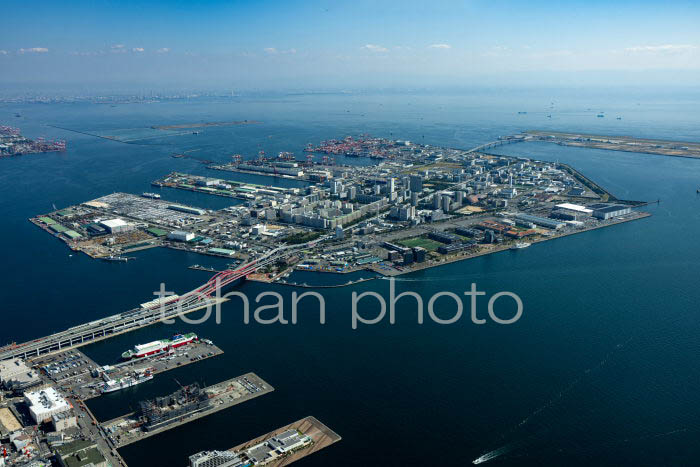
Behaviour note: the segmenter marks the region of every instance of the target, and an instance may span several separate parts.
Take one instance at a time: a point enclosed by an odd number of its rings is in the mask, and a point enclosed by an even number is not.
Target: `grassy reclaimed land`
[[[412,238],[406,239],[396,242],[401,245],[410,248],[421,247],[429,251],[434,251],[438,249],[442,244],[434,240],[422,237],[416,237]]]

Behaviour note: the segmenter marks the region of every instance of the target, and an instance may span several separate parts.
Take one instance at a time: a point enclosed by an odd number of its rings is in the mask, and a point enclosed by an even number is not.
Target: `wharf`
[[[121,362],[103,367],[92,360],[79,350],[74,349],[33,360],[33,364],[42,368],[42,375],[52,381],[65,393],[84,401],[101,396],[100,387],[104,382],[102,375],[106,368],[111,379],[117,379],[128,375],[134,372],[140,372],[150,368],[151,374],[155,375],[223,354],[223,350],[212,343],[210,344],[200,340],[178,348],[171,353],[165,353]],[[129,390],[128,387],[113,393],[118,394]]]
[[[313,416],[309,416],[285,426],[252,440],[237,446],[229,450],[233,452],[240,452],[262,443],[273,437],[291,429],[296,430],[312,439],[312,443],[300,449],[291,452],[281,457],[265,463],[266,467],[280,467],[288,465],[329,446],[341,440],[340,436]]]
[[[369,268],[373,271],[388,277],[398,276],[455,262],[462,261],[486,255],[510,250],[510,244],[504,245],[493,245],[488,249],[481,250],[477,252],[466,252],[450,257],[444,258],[439,261],[427,261],[423,263],[415,263],[410,267],[399,270],[392,268],[389,270],[383,270],[379,267]],[[565,232],[528,240],[533,244],[557,239],[590,231],[605,228],[610,226],[646,218],[652,215],[646,212],[632,212],[631,214],[593,226]]]
[[[240,169],[235,166],[231,164],[226,164],[224,165],[211,165],[207,166],[208,169],[231,172],[243,173],[247,174],[265,176],[276,178],[280,178],[310,182],[312,181],[307,175],[297,176],[271,172],[267,172],[250,170]]]
[[[101,431],[106,434],[108,440],[116,448],[120,448],[206,416],[212,414],[274,391],[274,388],[254,373],[249,373],[201,389],[209,394],[210,405],[206,408],[175,418],[168,424],[149,431],[142,430],[143,424],[136,411],[99,424]]]

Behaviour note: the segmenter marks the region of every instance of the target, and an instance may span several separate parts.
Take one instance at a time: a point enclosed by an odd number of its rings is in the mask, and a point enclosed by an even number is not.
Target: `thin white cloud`
[[[19,49],[18,52],[19,54],[32,53],[46,53],[50,50],[47,48],[39,47],[36,47],[32,48],[26,48],[28,49],[23,48]]]
[[[639,53],[681,53],[691,51],[697,49],[698,47],[694,45],[686,44],[666,44],[664,45],[653,45],[637,46],[629,47],[625,49],[626,52]]]
[[[485,57],[501,57],[505,55],[509,55],[512,51],[509,47],[500,45],[498,46],[493,46],[483,53],[481,55]]]
[[[170,48],[161,48],[156,50],[157,53],[168,53],[170,50]]]
[[[271,55],[282,54],[288,54],[292,55],[297,53],[297,49],[293,48],[288,49],[286,50],[278,49],[274,47],[268,47],[263,49],[264,52]]]
[[[0,55],[8,55],[8,52],[5,50],[0,50]]]
[[[74,51],[69,53],[69,55],[78,56],[98,56],[105,55],[105,51],[101,50],[97,51]]]
[[[132,52],[140,53],[144,52],[144,48],[142,47],[134,47],[133,49],[132,47]]]
[[[387,52],[388,50],[387,48],[379,45],[373,44],[367,44],[362,47],[362,49],[368,50],[374,52]]]
[[[438,43],[440,44],[433,44],[429,46],[428,47],[428,48],[437,49],[451,49],[451,45],[443,43]]]
[[[127,51],[124,44],[115,44],[111,46],[110,45],[111,53],[118,53],[116,54],[126,53]]]

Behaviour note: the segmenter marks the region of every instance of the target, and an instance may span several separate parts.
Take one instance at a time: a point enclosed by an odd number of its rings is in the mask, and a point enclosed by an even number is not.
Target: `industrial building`
[[[41,380],[38,374],[27,366],[23,360],[19,359],[13,359],[0,362],[0,385],[8,390],[17,391],[23,391],[33,386],[40,384]]]
[[[87,440],[78,440],[59,446],[55,450],[56,458],[62,467],[81,467],[85,466],[100,467],[107,467],[108,463],[104,456],[99,450],[94,442]]]
[[[259,465],[263,465],[300,448],[304,447],[313,442],[309,436],[301,434],[296,429],[289,429],[260,443],[256,444],[241,452],[221,451],[204,451],[193,455],[189,457],[190,467],[239,467]]]
[[[593,217],[604,220],[625,215],[631,213],[631,207],[629,206],[619,204],[597,203],[588,207],[593,208]]]
[[[77,426],[77,417],[71,412],[61,412],[52,416],[52,426],[54,427],[54,431],[59,432],[64,431],[67,429],[72,428]]]
[[[187,242],[193,240],[195,237],[194,233],[180,230],[176,230],[168,234],[167,238],[171,240],[182,242]]]
[[[203,451],[189,457],[190,467],[237,467],[246,465],[246,462],[237,454],[230,451]]]
[[[455,243],[447,245],[443,245],[438,248],[438,252],[442,254],[447,254],[465,250],[472,247],[474,245],[471,243]]]
[[[134,225],[128,223],[122,219],[116,218],[102,221],[101,220],[100,224],[109,231],[110,234],[118,234],[127,232],[135,229]]]
[[[30,415],[37,424],[41,423],[57,414],[69,411],[71,407],[67,400],[57,392],[55,388],[51,387],[47,387],[38,391],[24,393],[25,402],[29,408]]]
[[[555,230],[562,228],[565,224],[557,220],[523,213],[520,213],[515,215],[516,220],[527,222],[540,226]]]
[[[206,213],[206,210],[198,208],[174,204],[170,204],[172,205],[168,205],[168,209],[189,214],[198,215],[202,215]]]
[[[428,234],[429,238],[445,244],[450,244],[459,242],[461,239],[456,235],[446,232],[437,231],[433,231]]]

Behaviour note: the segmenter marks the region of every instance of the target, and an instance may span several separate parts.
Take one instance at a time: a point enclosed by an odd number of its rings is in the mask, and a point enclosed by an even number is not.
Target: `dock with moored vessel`
[[[140,402],[136,411],[102,423],[100,427],[115,448],[120,448],[233,406],[274,391],[273,387],[254,373],[249,373],[206,387],[201,387],[196,383],[182,387],[172,394]]]

